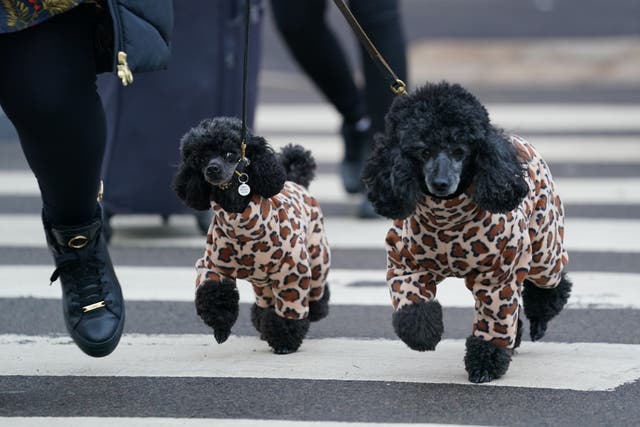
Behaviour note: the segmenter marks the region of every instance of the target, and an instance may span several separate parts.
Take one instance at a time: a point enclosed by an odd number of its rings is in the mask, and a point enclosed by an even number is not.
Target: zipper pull
[[[122,81],[123,86],[127,86],[129,84],[133,82],[133,75],[127,63],[127,55],[124,51],[119,51],[117,58],[118,58],[117,73],[118,76]]]

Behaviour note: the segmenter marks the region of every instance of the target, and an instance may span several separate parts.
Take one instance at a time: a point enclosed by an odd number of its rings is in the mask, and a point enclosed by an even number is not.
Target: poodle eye
[[[231,152],[228,152],[223,155],[224,160],[228,162],[232,162],[235,161],[235,157],[236,157],[235,153]]]
[[[465,156],[465,151],[461,148],[455,148],[452,153],[452,154],[455,158],[460,159]]]
[[[420,149],[419,150],[423,157],[430,157],[432,153],[430,149],[425,147]]]

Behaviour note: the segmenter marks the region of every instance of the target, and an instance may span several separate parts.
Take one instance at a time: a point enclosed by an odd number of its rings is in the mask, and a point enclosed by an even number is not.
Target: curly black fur
[[[530,334],[532,341],[536,341],[542,338],[545,334],[548,322],[562,311],[567,302],[571,292],[572,284],[564,272],[562,273],[561,280],[557,287],[548,289],[540,288],[528,280],[524,280],[523,293],[522,295],[523,299],[524,311],[530,322]]]
[[[212,199],[228,212],[242,212],[248,204],[252,194],[258,194],[268,199],[282,190],[286,177],[286,171],[274,152],[263,137],[247,134],[246,158],[250,161],[244,165],[238,164],[239,171],[244,172],[248,175],[251,194],[247,196],[240,196],[237,191],[240,184],[236,176],[232,178],[230,187],[224,190],[216,186],[210,185],[204,178],[203,169],[212,158],[221,155],[230,150],[239,153],[241,144],[241,121],[235,118],[220,117],[204,120],[197,126],[189,130],[181,139],[181,162],[173,182],[173,187],[177,195],[188,206],[198,210],[208,210]]]
[[[517,323],[516,336],[514,345],[514,349],[518,348],[520,346],[522,338],[523,332],[523,323],[520,317],[519,316]]]
[[[308,317],[311,322],[314,322],[320,320],[325,317],[329,314],[329,302],[330,296],[329,285],[325,284],[324,292],[322,298],[319,300],[314,301],[310,301],[309,306],[309,313]]]
[[[315,175],[316,164],[311,152],[299,145],[289,144],[282,148],[280,153],[277,155],[286,172],[286,180],[294,182],[308,188]]]
[[[273,307],[265,309],[257,317],[262,339],[266,340],[276,354],[287,354],[297,351],[308,331],[310,324],[309,318],[299,320],[283,318],[276,313]]]
[[[393,313],[392,322],[395,332],[399,338],[413,350],[421,351],[434,350],[441,339],[444,329],[442,308],[438,301],[433,301],[416,303],[402,307],[401,309]]]
[[[461,171],[456,172],[457,188],[442,198],[455,198],[473,185],[472,196],[480,207],[494,213],[506,212],[514,209],[529,192],[522,165],[517,157],[514,147],[500,130],[491,125],[487,111],[477,99],[459,85],[443,82],[436,84],[428,84],[407,96],[396,97],[387,115],[384,133],[376,135],[374,151],[364,168],[363,179],[367,188],[367,195],[378,214],[395,219],[402,219],[412,214],[424,194],[435,195],[428,189],[426,173],[433,172],[428,162],[441,152],[449,162],[460,164]]]
[[[467,338],[466,343],[466,353],[464,359],[465,367],[469,375],[469,381],[475,383],[483,383],[499,378],[507,372],[513,351],[495,345],[478,337],[472,335]]]
[[[231,333],[231,329],[238,317],[239,307],[239,295],[235,281],[224,278],[222,282],[217,282],[212,280],[208,280],[204,282],[197,288],[195,302],[197,314],[201,317],[205,324],[213,328],[215,338],[218,343],[222,343],[226,341]]]
[[[251,320],[252,324],[256,330],[260,333],[260,339],[265,340],[263,333],[263,325],[262,323],[264,315],[268,309],[259,306],[254,303],[251,307]]]

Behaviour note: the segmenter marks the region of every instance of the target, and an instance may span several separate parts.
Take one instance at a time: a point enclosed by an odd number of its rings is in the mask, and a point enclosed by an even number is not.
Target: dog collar
[[[238,161],[234,172],[238,177],[240,184],[238,188],[238,193],[242,196],[247,196],[250,192],[250,188],[247,183],[249,179],[248,175],[244,172],[244,168],[250,164],[249,158],[246,158],[246,142],[243,140],[241,144],[241,157]],[[226,191],[231,185],[233,178],[226,183],[217,186],[220,190]],[[237,168],[242,165],[243,172],[238,171]]]

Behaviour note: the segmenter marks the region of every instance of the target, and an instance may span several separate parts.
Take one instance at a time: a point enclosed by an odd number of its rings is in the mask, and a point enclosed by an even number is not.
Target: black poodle
[[[506,135],[490,123],[487,111],[474,96],[458,85],[442,82],[438,84],[428,84],[409,95],[397,97],[386,117],[385,133],[377,135],[375,149],[365,168],[363,176],[369,198],[378,214],[395,220],[386,238],[388,258],[388,279],[394,307],[393,326],[398,336],[411,348],[422,351],[434,349],[443,334],[442,309],[435,297],[437,284],[446,277],[463,277],[476,300],[476,314],[471,336],[467,340],[465,363],[471,382],[485,382],[502,376],[507,370],[513,350],[520,342],[520,300],[530,321],[532,340],[542,339],[550,320],[561,311],[569,296],[571,285],[564,272],[568,257],[563,245],[564,215],[562,206],[547,165],[531,145],[520,137]]]
[[[263,138],[249,134],[245,144],[241,140],[241,122],[236,118],[206,119],[186,133],[181,142],[182,161],[174,180],[176,194],[189,206],[199,210],[213,209],[214,213],[208,233],[204,256],[196,263],[197,273],[196,309],[199,315],[213,330],[216,341],[222,343],[227,339],[237,318],[239,298],[235,278],[248,280],[253,285],[256,301],[252,308],[252,323],[277,354],[296,352],[307,332],[311,321],[319,320],[328,314],[329,289],[326,280],[330,262],[330,254],[324,231],[322,213],[317,202],[306,190],[314,175],[315,163],[310,153],[299,146],[288,145],[278,156]]]

